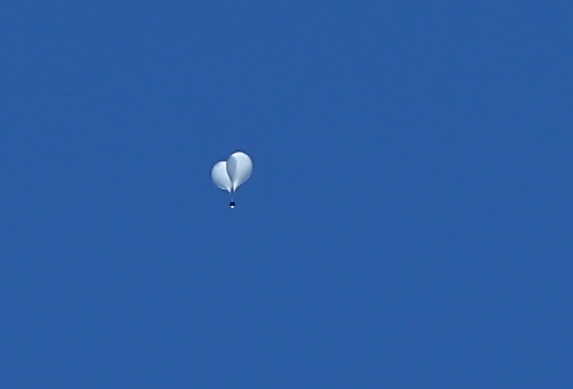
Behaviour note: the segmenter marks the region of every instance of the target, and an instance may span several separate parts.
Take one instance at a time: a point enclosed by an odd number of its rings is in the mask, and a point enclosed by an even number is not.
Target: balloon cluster
[[[211,171],[211,177],[215,185],[221,189],[233,194],[251,175],[253,167],[252,159],[245,153],[240,151],[236,151],[225,161],[218,161],[213,167]],[[236,204],[232,199],[229,207],[234,208]]]

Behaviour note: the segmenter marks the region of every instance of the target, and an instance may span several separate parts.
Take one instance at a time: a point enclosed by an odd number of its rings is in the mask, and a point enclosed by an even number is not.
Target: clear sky
[[[573,384],[573,181],[573,75],[571,2],[449,1],[113,1],[12,1],[2,9],[0,81],[0,388],[572,388]],[[228,208],[228,195],[211,184],[210,167],[236,150],[244,150],[254,158],[253,177],[237,192],[237,209]]]

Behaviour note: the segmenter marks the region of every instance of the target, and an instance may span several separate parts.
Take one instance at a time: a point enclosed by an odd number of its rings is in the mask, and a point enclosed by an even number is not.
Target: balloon
[[[251,175],[253,166],[252,160],[246,153],[238,151],[234,153],[225,161],[218,161],[213,167],[211,171],[211,178],[216,186],[231,193],[235,192],[241,184],[248,180]]]
[[[227,165],[226,161],[220,161],[215,164],[212,169],[211,174],[212,179],[215,185],[224,190],[231,192],[232,187],[232,183],[227,173],[226,166]]]
[[[229,177],[232,183],[232,191],[234,191],[247,180],[251,176],[253,166],[251,158],[246,154],[242,152],[235,152],[228,158],[226,168]]]

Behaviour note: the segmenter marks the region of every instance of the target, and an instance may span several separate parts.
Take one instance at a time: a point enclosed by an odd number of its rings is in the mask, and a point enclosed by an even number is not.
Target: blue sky
[[[322,388],[570,388],[573,383],[573,317],[572,168],[573,38],[569,2],[396,2],[288,1],[56,2],[27,1],[8,4],[3,9],[0,120],[0,386],[8,388]],[[228,208],[228,196],[209,181],[211,165],[238,149],[248,151],[255,163],[252,178],[237,192],[237,209]]]

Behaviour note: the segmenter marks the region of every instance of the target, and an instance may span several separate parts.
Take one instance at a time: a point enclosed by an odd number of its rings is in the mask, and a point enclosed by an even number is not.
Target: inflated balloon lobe
[[[242,152],[235,152],[228,158],[226,167],[228,175],[231,181],[232,185],[232,191],[237,190],[240,185],[247,181],[251,174],[253,165],[250,157],[246,153]]]

